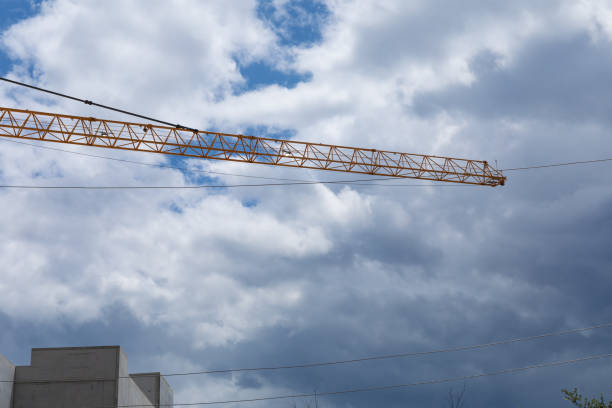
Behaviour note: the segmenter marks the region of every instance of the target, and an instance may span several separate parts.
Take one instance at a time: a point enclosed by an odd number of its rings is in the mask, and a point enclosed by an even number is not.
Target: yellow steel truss
[[[205,131],[197,131],[149,124],[135,123],[0,107],[0,136],[117,149],[159,153],[180,156],[294,167],[402,178],[408,178],[490,186],[504,185],[505,178],[500,170],[494,168],[486,161],[394,152],[324,144]]]

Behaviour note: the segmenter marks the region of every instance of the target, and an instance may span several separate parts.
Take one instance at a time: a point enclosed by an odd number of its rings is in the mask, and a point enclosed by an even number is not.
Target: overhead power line
[[[213,370],[183,373],[175,373],[163,374],[168,377],[177,376],[228,373],[234,372],[257,371],[268,371],[288,369],[309,368],[347,364],[370,361],[403,358],[413,357],[454,352],[474,350],[497,346],[507,344],[529,341],[556,336],[571,334],[604,328],[612,327],[612,322],[588,327],[548,333],[519,338],[509,339],[486,343],[433,350],[418,352],[410,352],[373,356],[354,359],[311,363],[303,364],[286,365],[262,367]]]
[[[8,139],[0,139],[0,141],[14,143],[33,147],[83,156],[146,166],[161,168],[167,168],[176,169],[187,172],[193,172],[220,175],[259,179],[284,181],[305,182],[312,182],[312,180],[257,176],[198,169],[190,168],[182,166],[176,166],[160,163],[151,163],[85,153],[29,143]],[[612,161],[612,158],[567,162],[503,169],[500,171],[517,171],[557,167],[585,164],[591,164]],[[359,185],[385,186],[406,186],[406,184],[375,184],[374,182],[379,181],[398,180],[394,177],[388,178],[375,178],[367,180],[361,179],[335,180],[332,182],[349,184],[364,183],[366,180],[368,184],[356,184]]]
[[[160,168],[166,168],[175,169],[191,173],[195,172],[200,173],[238,177],[269,180],[273,180],[313,184],[328,183],[347,184],[365,186],[392,186],[397,187],[410,186],[414,184],[376,184],[375,181],[386,181],[393,180],[397,181],[396,177],[361,179],[335,180],[325,181],[283,178],[269,177],[239,174],[189,168],[189,167],[169,165],[161,163],[151,163],[118,158],[73,151],[53,147],[45,146],[8,139],[0,139],[0,141],[14,143],[29,146],[36,148],[44,149],[83,156],[120,162]],[[424,184],[428,186],[441,186],[432,184]],[[452,186],[456,186],[454,183]]]
[[[353,184],[370,186],[372,184],[357,184],[358,181],[367,182],[367,179],[348,183],[345,181],[323,181],[301,182],[271,183],[247,184],[228,184],[216,185],[212,184],[204,185],[172,186],[96,186],[74,185],[64,186],[54,185],[50,186],[36,185],[0,185],[0,189],[32,189],[65,190],[148,190],[171,189],[213,189],[234,188],[257,187],[290,186],[328,184]],[[437,187],[440,185],[430,184],[405,184],[404,187]]]
[[[7,142],[29,146],[40,149],[44,149],[83,156],[120,162],[160,168],[166,168],[175,169],[191,173],[197,172],[207,174],[231,176],[249,178],[270,180],[287,181],[303,182],[312,180],[282,178],[258,176],[213,171],[209,170],[196,169],[182,166],[177,166],[160,163],[154,163],[130,160],[100,155],[91,154],[52,147],[48,146],[44,146],[32,143],[28,143],[16,140],[6,139],[0,139],[3,142]],[[346,180],[346,182],[351,182],[350,180]]]
[[[257,367],[225,369],[220,369],[201,371],[166,373],[160,374],[165,377],[180,376],[186,376],[240,372],[270,371],[279,370],[309,368],[347,364],[370,361],[413,357],[455,352],[482,349],[502,345],[535,340],[551,337],[578,333],[593,330],[612,327],[612,322],[587,327],[547,333],[525,337],[515,338],[480,344],[440,349],[418,352],[409,352],[365,357],[361,358],[299,364]],[[19,382],[16,383],[43,383],[66,382],[99,381],[109,381],[114,379],[81,379],[47,380],[42,380]],[[0,383],[15,382],[11,380],[0,380]],[[129,375],[127,376],[121,376],[118,378],[131,378]],[[140,376],[148,376],[144,374]]]
[[[429,385],[461,381],[465,381],[485,377],[495,376],[526,371],[534,369],[567,365],[582,362],[612,357],[612,353],[610,353],[569,360],[538,364],[483,373],[465,376],[428,380],[409,383],[366,387],[324,392],[293,394],[254,398],[200,402],[165,404],[158,405],[162,407],[198,406],[230,404],[277,400],[329,396],[367,392],[391,390],[424,385]],[[150,407],[150,405],[138,405],[119,405],[118,408],[127,408]],[[107,408],[105,407],[96,407],[99,408]]]
[[[548,164],[542,165],[538,165],[522,167],[504,169],[501,171],[515,171],[546,168],[556,167],[576,165],[598,163],[612,161],[612,158],[605,158],[603,159],[588,160],[580,161],[567,162]]]
[[[7,142],[29,146],[36,148],[62,152],[72,154],[88,157],[153,167],[175,169],[187,172],[195,172],[209,174],[258,179],[299,182],[312,182],[312,180],[258,176],[198,169],[190,168],[182,166],[176,166],[160,163],[152,163],[92,154],[79,152],[31,143],[8,139],[0,139],[0,141]],[[612,161],[612,158],[599,159],[580,161],[558,163],[503,169],[501,171],[516,171],[556,167],[585,164],[591,164]],[[357,180],[353,179],[343,180],[332,180],[335,182],[340,183],[371,186],[402,187],[407,184],[376,184],[375,181],[382,181],[397,180],[397,178],[374,178],[367,181],[366,185],[363,180]]]

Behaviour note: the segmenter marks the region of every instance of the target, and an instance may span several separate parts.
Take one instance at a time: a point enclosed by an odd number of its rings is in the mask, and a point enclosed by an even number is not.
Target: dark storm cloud
[[[249,366],[298,363],[349,358],[405,351],[419,351],[491,341],[558,330],[578,324],[608,321],[610,316],[608,290],[612,285],[608,247],[611,239],[609,200],[587,200],[579,210],[585,215],[572,220],[560,218],[548,208],[555,199],[540,198],[521,207],[519,188],[504,191],[500,202],[471,193],[437,193],[428,199],[420,195],[425,207],[434,208],[439,224],[464,235],[438,244],[442,259],[417,262],[430,269],[434,279],[412,269],[410,262],[399,259],[393,266],[404,273],[396,275],[386,263],[369,271],[363,264],[345,257],[343,266],[335,260],[335,254],[294,264],[294,269],[308,279],[314,287],[295,316],[297,321],[310,322],[302,328],[291,323],[260,331],[253,339],[230,348],[222,348],[206,354],[218,366],[235,363]],[[590,336],[569,336],[476,352],[316,369],[253,374],[257,380],[283,385],[303,392],[322,391],[457,376],[609,352],[611,331],[601,330]],[[603,362],[474,381],[467,383],[469,400],[472,406],[513,407],[519,405],[558,406],[562,401],[559,389],[576,385],[590,391],[605,390],[607,378],[598,376],[608,363]],[[326,403],[359,407],[378,406],[398,407],[441,405],[450,384],[397,391],[323,399]],[[432,251],[426,247],[410,248],[410,243],[440,235],[427,223],[414,222],[405,232],[406,251]],[[391,219],[380,213],[376,225],[378,241],[376,248],[393,247],[396,237]],[[384,260],[385,249],[363,253],[361,240],[346,241],[345,254],[360,254],[362,262]],[[431,293],[410,290],[427,280],[431,281]],[[280,279],[287,265],[273,273]],[[589,271],[581,267],[585,260],[591,261]],[[514,206],[515,212],[510,216],[502,214]],[[497,286],[488,284],[499,279],[506,280]],[[393,275],[393,284],[384,280]]]
[[[426,116],[442,111],[461,112],[487,118],[539,119],[566,122],[602,121],[609,122],[612,109],[612,100],[608,97],[612,92],[612,49],[609,41],[602,39],[596,42],[585,33],[572,35],[550,36],[533,41],[513,59],[509,66],[500,66],[501,57],[490,51],[484,50],[472,59],[470,66],[476,81],[470,85],[457,85],[435,92],[422,93],[416,96],[413,102],[414,112]]]
[[[523,208],[514,215],[498,222],[496,226],[497,233],[489,235],[489,241],[480,243],[482,268],[528,284],[542,291],[533,298],[527,298],[523,301],[546,311],[545,302],[551,307],[546,313],[555,314],[554,306],[568,308],[568,312],[584,321],[594,321],[609,320],[612,315],[612,305],[609,294],[612,283],[612,252],[609,247],[612,240],[612,196],[608,187],[608,194],[600,200],[590,200],[586,197],[581,203],[581,208],[572,209],[572,203],[566,201],[564,205],[576,215],[570,218],[552,209],[552,205],[547,209],[538,204],[530,208]]]
[[[565,194],[523,199],[521,190],[534,181],[515,179],[515,185],[497,196],[476,200],[471,193],[438,193],[427,203],[434,209],[440,224],[464,235],[440,244],[441,259],[436,262],[420,261],[419,265],[428,265],[435,280],[430,289],[444,288],[440,296],[410,294],[410,288],[427,280],[423,274],[410,272],[410,262],[400,262],[405,273],[391,286],[381,283],[379,288],[366,278],[358,288],[345,280],[362,280],[367,273],[358,273],[364,266],[354,262],[348,275],[334,279],[340,273],[320,265],[324,277],[316,280],[318,291],[305,301],[302,320],[321,322],[296,334],[280,331],[261,333],[258,342],[245,345],[244,354],[257,349],[269,360],[300,357],[300,361],[316,361],[318,351],[332,359],[384,353],[394,350],[420,350],[522,336],[565,327],[572,322],[598,323],[610,320],[609,289],[612,285],[609,245],[612,240],[610,198],[606,195],[571,202]],[[286,383],[297,389],[337,389],[453,376],[608,352],[611,336],[610,331],[600,331],[589,337],[573,336],[474,353],[398,363],[394,362],[293,374],[272,374],[273,383]],[[577,385],[591,392],[607,388],[606,378],[598,376],[607,362],[468,382],[468,393],[472,406],[512,407],[519,405],[557,406],[562,403],[560,389]],[[427,406],[442,404],[448,386],[433,387],[328,401],[342,405],[346,400],[359,407],[380,405],[398,407],[409,405]],[[404,251],[419,251],[424,248],[410,248],[410,241],[441,235],[424,224],[416,223],[406,230]],[[378,248],[396,245],[390,219],[383,217],[377,225]],[[367,260],[385,259],[385,250],[363,253],[356,239],[346,253],[359,253]],[[370,271],[381,278],[388,266],[383,264],[378,271]],[[499,279],[504,281],[498,285],[488,285]],[[306,263],[299,269],[308,274]],[[588,172],[581,172],[589,184]]]
[[[30,349],[38,347],[59,347],[109,345],[121,345],[128,355],[130,372],[145,371],[159,371],[164,367],[154,367],[146,361],[167,351],[170,344],[181,343],[181,337],[175,338],[168,335],[166,328],[155,324],[143,325],[130,311],[124,304],[116,303],[104,309],[99,318],[85,323],[77,323],[67,318],[50,321],[35,322],[12,318],[0,312],[0,322],[5,330],[0,338],[2,342],[2,353],[15,364],[22,365],[30,365]]]
[[[510,309],[504,310],[476,302],[467,298],[451,298],[439,303],[419,299],[403,300],[395,299],[392,305],[382,305],[370,298],[355,296],[348,301],[354,306],[355,324],[346,321],[347,311],[327,306],[325,313],[308,316],[321,322],[296,333],[293,329],[278,327],[260,332],[254,339],[231,348],[203,353],[206,363],[222,367],[240,364],[252,366],[278,364],[304,363],[404,351],[421,351],[452,345],[470,344],[475,341],[491,340],[535,333],[542,330],[541,322],[535,321],[528,325]],[[353,364],[344,366],[244,374],[239,375],[241,384],[249,377],[254,384],[264,381],[304,392],[325,391],[407,382],[463,375],[525,365],[538,361],[549,361],[572,355],[577,348],[589,349],[589,353],[607,352],[606,345],[611,339],[610,333],[599,332],[589,339],[576,336],[522,344],[481,351]],[[499,396],[511,389],[543,389],[529,401],[542,406],[558,406],[560,389],[575,382],[575,367],[565,369],[468,382],[468,394],[472,402],[480,401],[476,406],[486,406],[495,401],[497,406],[508,407],[526,403],[522,395],[509,394],[501,400]],[[441,404],[450,385],[410,388],[400,391],[323,398],[328,404],[363,406],[379,406],[400,407],[412,404],[428,406]],[[603,363],[589,366],[589,372],[606,365]],[[606,382],[602,379],[596,379],[590,384],[598,386]],[[400,334],[404,338],[393,341],[393,336]],[[281,402],[269,406],[287,406]]]

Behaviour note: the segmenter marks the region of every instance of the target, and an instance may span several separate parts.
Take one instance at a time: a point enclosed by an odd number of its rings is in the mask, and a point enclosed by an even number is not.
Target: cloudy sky
[[[506,187],[436,186],[406,179],[375,186],[316,185],[210,190],[124,190],[118,191],[0,190],[0,352],[16,364],[28,364],[31,347],[120,344],[127,353],[131,371],[173,372],[316,362],[468,345],[612,322],[612,162],[509,172]],[[153,1],[0,0],[0,72],[4,76],[193,127],[418,153],[427,153],[496,161],[501,169],[612,157],[612,2],[604,0],[560,1],[305,0]],[[474,351],[297,370],[170,378],[178,403],[330,391],[462,376],[612,352],[612,328]],[[0,140],[0,183],[4,185],[175,185],[253,183],[247,176],[325,180],[351,177],[323,172],[201,160],[176,161],[152,154],[104,151],[54,145],[62,149],[150,163],[181,165],[191,171],[118,162]],[[578,387],[588,394],[611,393],[611,359],[465,381],[467,407],[564,407],[560,389]],[[462,382],[319,398],[321,407],[444,407],[449,388],[462,388]],[[1,83],[0,106],[113,118],[119,116],[74,102],[48,97]],[[309,398],[234,406],[276,407],[307,406]]]

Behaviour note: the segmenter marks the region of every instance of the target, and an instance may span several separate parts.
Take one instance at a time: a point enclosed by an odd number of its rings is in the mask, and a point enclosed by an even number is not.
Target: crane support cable
[[[326,170],[404,178],[409,178],[467,184],[494,186],[504,185],[506,179],[500,170],[490,167],[489,162],[427,155],[421,155],[303,142],[201,131],[196,129],[123,110],[6,78],[0,77],[5,82],[147,120],[170,127],[112,121],[27,111],[12,110],[15,114],[24,112],[36,116],[50,116],[47,129],[40,129],[34,117],[35,127],[27,127],[29,116],[15,129],[16,123],[11,123],[14,134],[0,127],[0,136],[25,138],[120,149],[137,150],[194,157]],[[68,137],[54,137],[58,131],[65,136],[61,128],[62,119],[69,122],[67,130],[74,124]],[[112,133],[111,124],[127,125],[128,129],[123,126],[116,135]],[[3,119],[9,109],[0,108]],[[137,129],[138,125],[143,128],[142,135]],[[30,137],[20,136],[23,130]],[[85,125],[84,120],[90,120],[90,126]],[[37,132],[39,137],[35,137],[32,131]]]
[[[0,137],[34,140],[124,150],[158,153],[169,155],[312,169],[400,178],[405,178],[465,184],[491,186],[505,185],[505,178],[501,171],[494,168],[484,161],[428,155],[404,153],[352,147],[223,133],[140,123],[125,122],[87,117],[0,107]]]
[[[0,77],[0,80],[10,83],[57,96],[84,103],[85,104],[98,107],[127,115],[136,117],[169,126],[172,126],[176,128],[195,131],[196,130],[179,124],[175,124],[132,112],[97,103],[89,100],[76,97],[38,87],[32,85],[2,77]]]

